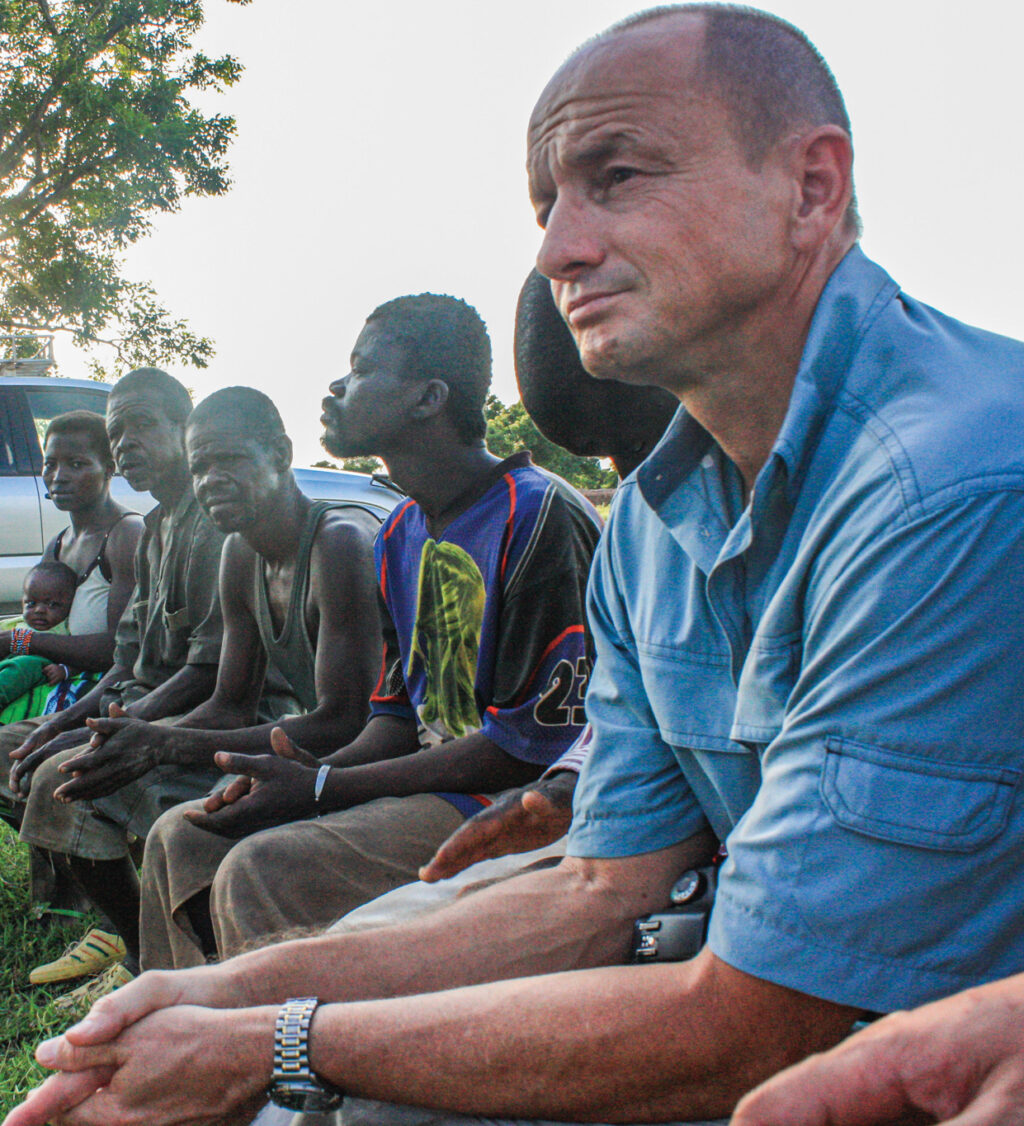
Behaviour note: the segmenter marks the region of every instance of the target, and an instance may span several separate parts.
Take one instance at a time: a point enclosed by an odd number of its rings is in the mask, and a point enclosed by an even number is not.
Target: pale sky
[[[516,397],[511,355],[515,298],[540,242],[525,188],[525,122],[542,87],[564,57],[586,37],[639,7],[625,0],[387,0],[371,5],[328,0],[254,0],[247,6],[207,0],[208,23],[196,42],[208,53],[233,52],[247,68],[233,91],[205,99],[206,109],[236,115],[239,133],[230,155],[234,188],[221,199],[190,201],[129,255],[129,275],[152,282],[171,309],[216,343],[217,355],[208,370],[174,369],[199,398],[220,386],[244,382],[273,396],[295,441],[297,465],[319,459],[319,402],[331,377],[346,373],[348,353],[366,315],[384,299],[424,290],[453,293],[475,304],[489,325],[495,352],[495,392],[508,402]],[[864,248],[910,293],[968,322],[1024,338],[1024,106],[1018,76],[1024,8],[991,0],[956,7],[931,0],[779,0],[767,7],[803,28],[828,60],[844,93],[853,126],[858,196],[865,225]],[[80,353],[59,339],[58,359],[66,376],[82,373]]]

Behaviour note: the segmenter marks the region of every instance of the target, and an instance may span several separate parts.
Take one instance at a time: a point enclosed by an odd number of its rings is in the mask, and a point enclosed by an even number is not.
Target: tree
[[[386,474],[386,468],[381,460],[373,456],[354,456],[340,459],[340,465],[328,460],[322,460],[312,463],[312,467],[316,468],[339,469],[368,474]]]
[[[190,92],[226,88],[236,81],[242,69],[231,55],[213,59],[191,48],[191,39],[203,22],[201,0],[0,0],[0,323],[10,331],[64,331],[81,347],[110,343],[119,366],[177,361],[205,367],[213,345],[167,311],[150,285],[123,277],[121,252],[150,231],[155,215],[177,210],[184,195],[214,196],[229,189],[225,154],[236,127],[232,117],[203,114],[188,101]]]
[[[560,475],[579,489],[599,489],[615,487],[618,478],[614,470],[602,468],[599,458],[576,456],[546,439],[537,428],[520,401],[507,405],[492,394],[486,398],[485,414],[488,421],[487,438],[488,446],[493,453],[504,458],[521,449],[529,449],[532,453],[534,463]]]

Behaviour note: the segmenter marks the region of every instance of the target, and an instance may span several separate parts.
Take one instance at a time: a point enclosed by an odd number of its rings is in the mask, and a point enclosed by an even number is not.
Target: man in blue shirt
[[[1024,813],[1018,797],[1024,708],[1018,669],[1024,634],[1024,347],[962,326],[910,299],[858,250],[849,123],[829,71],[801,34],[773,17],[716,4],[643,14],[588,43],[557,72],[536,106],[529,131],[530,188],[544,236],[538,263],[593,375],[667,387],[685,407],[656,452],[622,488],[592,579],[590,609],[599,657],[586,702],[595,744],[580,781],[568,856],[558,868],[521,877],[398,929],[294,942],[181,977],[144,978],[104,1004],[89,1026],[45,1049],[43,1062],[63,1068],[117,1067],[110,1088],[77,1108],[75,1126],[156,1096],[135,1096],[143,1078],[183,1110],[199,1104],[221,1114],[267,1082],[274,1001],[299,992],[322,1000],[307,1043],[316,1080],[368,1098],[475,1114],[620,1122],[690,1120],[728,1114],[742,1093],[786,1064],[837,1042],[861,1013],[910,1005],[1022,967],[1020,858]],[[662,907],[679,872],[703,862],[723,838],[728,849],[706,949],[686,964],[625,965],[634,917]],[[65,1074],[9,1125],[29,1126],[97,1080]],[[217,1059],[182,1085],[183,1060],[164,1045],[183,1030]],[[424,1121],[374,1105],[371,1121]],[[209,1015],[180,1005],[257,1006]]]

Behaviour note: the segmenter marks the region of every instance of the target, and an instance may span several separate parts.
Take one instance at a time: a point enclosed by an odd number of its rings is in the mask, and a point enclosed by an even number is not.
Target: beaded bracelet
[[[25,627],[18,627],[11,632],[10,651],[12,655],[26,655],[30,653],[31,643],[31,639],[34,632],[31,628]]]

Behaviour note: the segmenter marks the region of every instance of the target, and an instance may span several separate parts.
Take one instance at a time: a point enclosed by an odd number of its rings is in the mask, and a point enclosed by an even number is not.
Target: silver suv
[[[42,460],[41,439],[52,417],[74,409],[87,409],[104,415],[111,385],[87,380],[29,376],[0,376],[0,614],[19,611],[24,572],[38,560],[46,543],[68,522],[68,517],[45,498],[45,487],[41,478]],[[344,471],[296,468],[294,472],[301,491],[312,497],[358,503],[383,520],[402,494],[384,478]],[[155,503],[149,494],[134,492],[121,477],[116,477],[111,491],[118,501],[139,512],[147,512]]]

